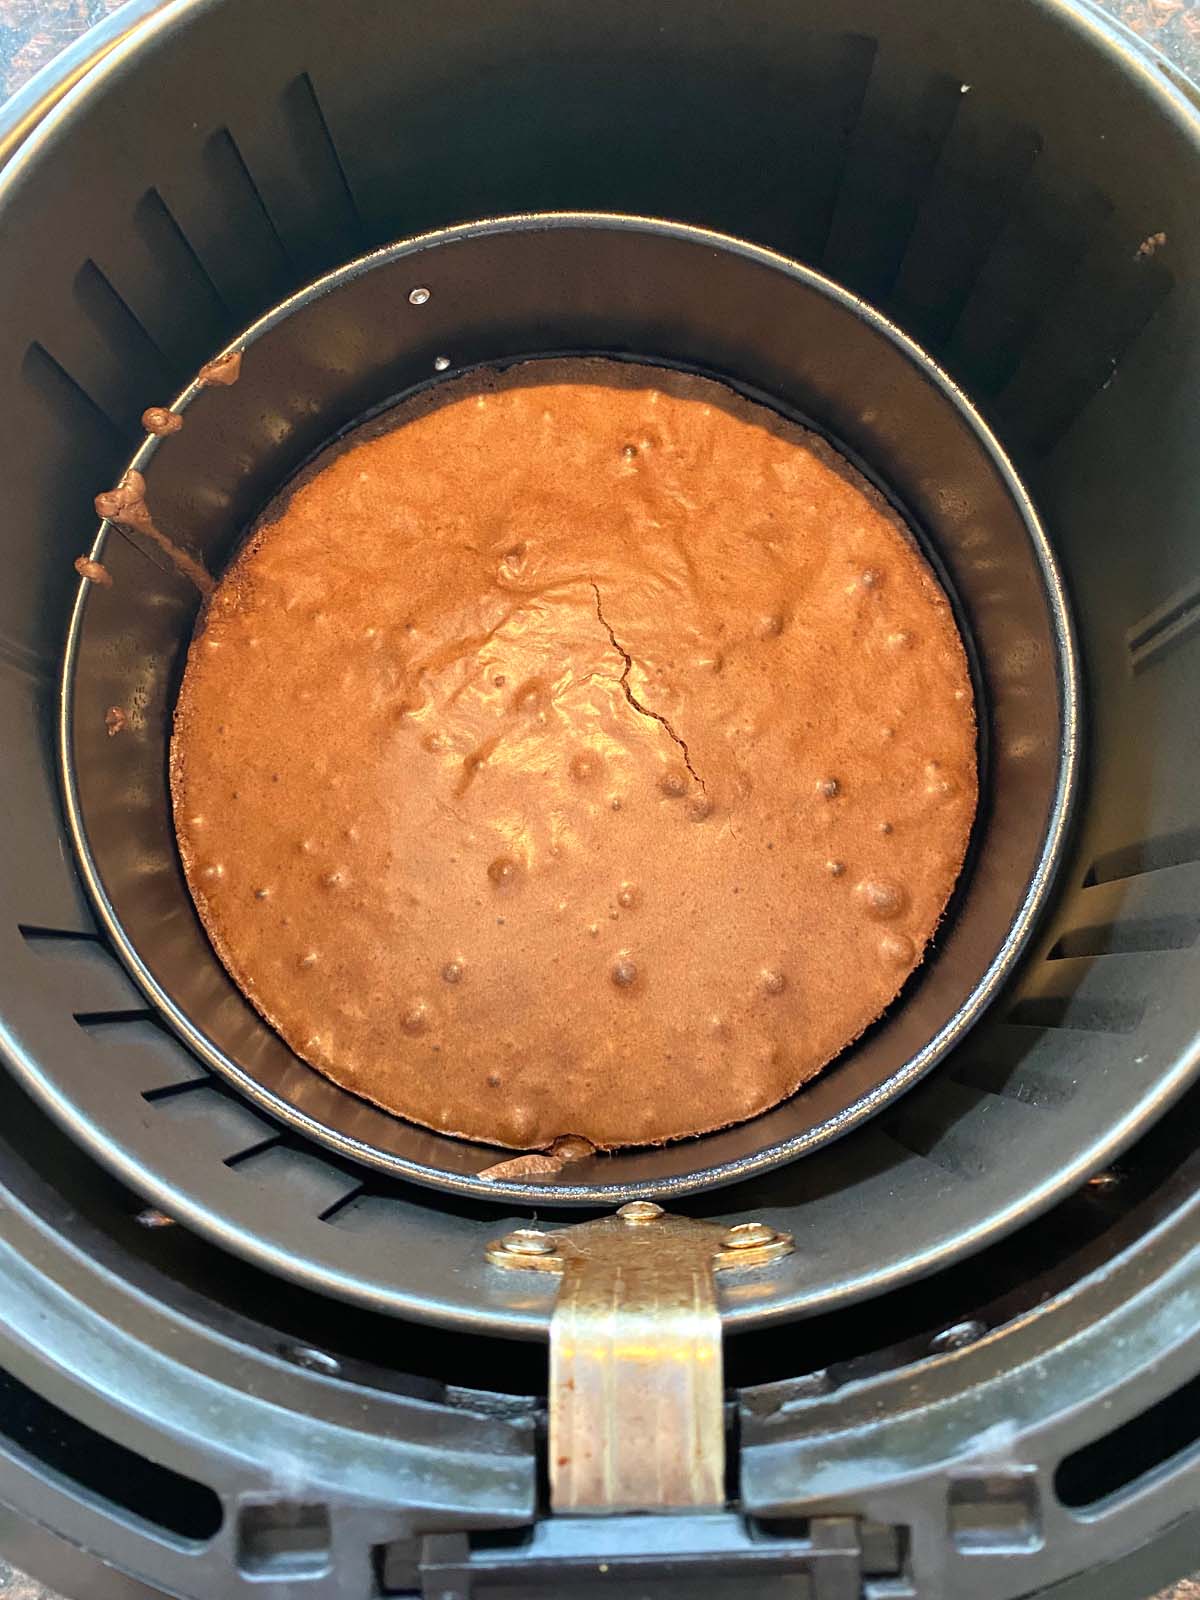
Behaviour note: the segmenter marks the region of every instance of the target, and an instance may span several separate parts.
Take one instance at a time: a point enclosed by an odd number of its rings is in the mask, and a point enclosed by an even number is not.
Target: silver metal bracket
[[[616,1215],[554,1231],[520,1229],[489,1245],[487,1259],[498,1268],[556,1273],[563,1279],[551,1321],[549,1477],[553,1510],[600,1513],[723,1505],[726,1495],[721,1326],[713,1277],[716,1271],[756,1269],[791,1252],[793,1239],[760,1222],[731,1228],[667,1213],[650,1201],[625,1204]]]

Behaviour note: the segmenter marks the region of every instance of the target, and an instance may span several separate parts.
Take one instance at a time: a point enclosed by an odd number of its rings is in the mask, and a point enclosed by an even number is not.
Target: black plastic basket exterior
[[[1195,697],[1200,611],[1195,521],[1200,329],[1197,111],[1176,82],[1084,9],[1049,0],[999,4],[694,5],[574,4],[317,5],[316,0],[183,0],[104,63],[21,148],[0,179],[0,421],[9,444],[0,637],[6,816],[0,839],[0,1044],[72,1134],[107,1128],[114,1170],[221,1245],[159,1251],[121,1231],[116,1196],[5,1080],[6,1274],[40,1254],[45,1282],[11,1294],[4,1361],[157,1458],[218,1483],[227,1518],[206,1570],[236,1593],[238,1495],[280,1496],[262,1462],[238,1466],[190,1397],[201,1358],[177,1359],[161,1403],[188,1427],[134,1421],[103,1375],[121,1364],[46,1313],[52,1281],[125,1319],[131,1382],[165,1327],[135,1334],[131,1297],[150,1292],[199,1345],[251,1334],[223,1304],[252,1293],[264,1322],[299,1304],[222,1253],[228,1247],[304,1284],[317,1293],[511,1333],[541,1333],[548,1303],[495,1289],[477,1258],[492,1215],[384,1184],[286,1142],[255,1112],[209,1085],[175,1094],[200,1068],[144,1014],[141,998],[94,936],[57,811],[52,743],[55,671],[78,555],[95,531],[89,502],[137,444],[140,409],[176,391],[202,358],[282,294],[375,243],[487,213],[566,208],[638,211],[719,228],[795,255],[877,303],[938,356],[992,423],[1034,494],[1070,583],[1088,683],[1088,764],[1078,830],[1052,917],[992,1028],[880,1122],[795,1170],[795,1188],[718,1196],[730,1215],[802,1211],[811,1272],[788,1309],[813,1312],[878,1286],[881,1259],[925,1272],[1037,1213],[1067,1176],[1080,1179],[1149,1128],[1194,1070],[1200,844]],[[1022,1593],[1136,1544],[1195,1507],[1195,1480],[1183,1455],[1127,1497],[1078,1517],[1053,1495],[1061,1457],[1188,1383],[1197,1366],[1186,1336],[1195,1319],[1193,1184],[1177,1161],[1150,1230],[1112,1240],[1138,1260],[1063,1252],[1079,1276],[1038,1312],[1035,1289],[973,1349],[916,1367],[915,1387],[954,1406],[962,1430],[936,1436],[978,1477],[1035,1477],[1044,1548],[970,1556],[939,1538],[912,1557],[944,1592]],[[947,1493],[930,1436],[909,1459],[942,1494],[917,1506],[869,1465],[904,1446],[903,1386],[860,1372],[854,1394],[797,1389],[747,1412],[742,1488],[746,1506],[806,1515],[804,1442],[859,1427],[864,1451],[819,1505],[929,1523]],[[528,1423],[510,1418],[491,1441],[516,1475],[476,1521],[522,1522],[533,1506]],[[350,1466],[329,1456],[300,1474],[319,1502],[352,1500]],[[415,1258],[443,1262],[462,1289],[458,1303],[411,1278]],[[186,1593],[185,1557],[167,1545],[140,1569]],[[78,1545],[106,1539],[83,1505],[53,1504]],[[999,1457],[972,1443],[996,1420],[1015,1424]],[[1029,1252],[1061,1226],[1062,1207],[1020,1236]],[[1017,1353],[1059,1385],[1015,1384]],[[268,1387],[278,1378],[268,1344],[247,1362]],[[420,1424],[401,1406],[393,1436],[416,1441]],[[880,1300],[881,1345],[895,1326],[897,1300]],[[315,1379],[291,1414],[316,1417]],[[104,1328],[99,1309],[76,1315],[75,1330]],[[433,1513],[410,1476],[397,1493]],[[355,1538],[387,1541],[377,1516]],[[471,1513],[438,1479],[462,1526]]]

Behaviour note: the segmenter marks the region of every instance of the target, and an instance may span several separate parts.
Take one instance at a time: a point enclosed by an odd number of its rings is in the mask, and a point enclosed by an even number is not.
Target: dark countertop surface
[[[86,29],[117,9],[122,0],[0,0],[0,102],[17,91],[29,78]],[[1100,0],[1105,9],[1162,52],[1178,66],[1200,82],[1200,0]],[[0,1560],[0,1600],[57,1600],[49,1591]],[[1160,1595],[1157,1600],[1200,1600],[1200,1577],[1176,1586]]]

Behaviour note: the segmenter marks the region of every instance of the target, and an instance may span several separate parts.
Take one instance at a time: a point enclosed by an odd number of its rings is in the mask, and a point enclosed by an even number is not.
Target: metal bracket
[[[669,1214],[651,1201],[625,1204],[615,1215],[557,1231],[517,1230],[487,1247],[488,1260],[499,1268],[557,1273],[563,1281],[551,1320],[549,1477],[553,1510],[564,1512],[611,1512],[722,1505],[726,1499],[721,1326],[714,1285],[715,1271],[755,1269],[791,1252],[793,1239],[759,1222],[732,1227]]]

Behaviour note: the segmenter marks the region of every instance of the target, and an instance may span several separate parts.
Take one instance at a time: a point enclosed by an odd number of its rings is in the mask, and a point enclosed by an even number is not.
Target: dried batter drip
[[[194,900],[217,951],[246,995],[298,1053],[339,1084],[413,1122],[497,1145],[531,1149],[574,1134],[602,1148],[664,1142],[750,1118],[793,1093],[879,1016],[920,960],[961,868],[976,803],[975,721],[966,662],[948,604],[897,516],[827,444],[707,380],[609,361],[541,362],[447,384],[349,436],[272,507],[214,593],[188,658],[170,757],[179,847]]]

